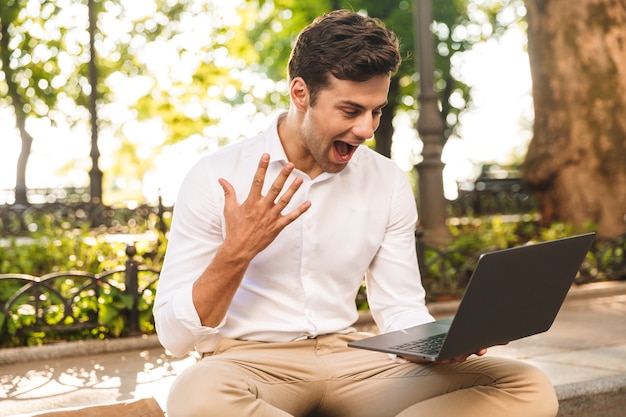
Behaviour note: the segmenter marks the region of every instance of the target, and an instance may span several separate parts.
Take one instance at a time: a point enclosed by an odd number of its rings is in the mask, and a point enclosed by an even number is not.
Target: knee
[[[168,417],[223,417],[224,405],[223,407],[224,395],[223,378],[219,377],[219,373],[196,364],[182,372],[174,381],[168,394],[166,411]]]
[[[520,416],[553,417],[558,413],[558,400],[552,383],[546,374],[538,368],[523,361],[494,357],[483,358],[473,363],[482,367],[484,375],[488,375],[492,380],[495,388],[506,395],[499,397],[502,401],[502,408],[511,410],[510,416]]]
[[[538,368],[529,364],[524,363],[520,363],[521,373],[524,383],[524,399],[530,406],[533,411],[532,415],[536,416],[553,417],[557,415],[559,406],[558,399],[553,384],[545,373]]]

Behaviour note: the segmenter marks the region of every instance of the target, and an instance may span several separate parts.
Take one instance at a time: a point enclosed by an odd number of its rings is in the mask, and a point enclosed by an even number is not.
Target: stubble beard
[[[309,153],[315,161],[318,166],[326,173],[336,173],[340,172],[345,168],[346,164],[336,164],[331,161],[329,155],[333,152],[332,147],[332,142],[330,143],[330,147],[325,149],[319,145],[322,143],[321,136],[315,124],[310,122],[304,126],[302,130],[303,143]]]

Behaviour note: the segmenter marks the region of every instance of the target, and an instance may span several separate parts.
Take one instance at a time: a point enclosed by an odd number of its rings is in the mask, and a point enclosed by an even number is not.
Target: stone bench
[[[82,407],[57,409],[33,414],[18,416],[19,417],[163,417],[165,414],[155,399],[151,397],[127,402],[117,402],[109,404]]]

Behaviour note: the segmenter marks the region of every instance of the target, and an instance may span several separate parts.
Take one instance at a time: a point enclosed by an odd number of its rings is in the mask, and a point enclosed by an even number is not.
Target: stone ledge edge
[[[602,396],[608,394],[617,394],[622,393],[626,395],[626,375],[619,375],[586,381],[561,385],[555,387],[559,401],[575,400],[581,397],[596,396]]]
[[[154,348],[161,346],[156,335],[141,335],[114,339],[77,341],[75,342],[66,342],[41,346],[22,347],[14,348],[4,348],[0,349],[0,365],[9,365],[38,360],[48,360],[94,354],[110,353],[133,350]]]

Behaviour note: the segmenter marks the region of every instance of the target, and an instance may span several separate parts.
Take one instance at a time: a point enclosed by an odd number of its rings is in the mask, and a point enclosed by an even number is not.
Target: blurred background
[[[319,1],[314,6],[286,1],[267,2],[245,1],[193,1],[125,0],[119,1],[93,1],[96,17],[94,40],[97,69],[97,143],[100,155],[98,163],[102,173],[102,199],[107,204],[131,201],[156,202],[160,194],[165,204],[173,204],[179,183],[188,168],[202,154],[262,130],[276,112],[287,107],[285,71],[289,49],[298,31],[316,15],[332,8],[331,1]],[[474,182],[483,164],[520,165],[530,139],[533,113],[523,7],[520,1],[495,2],[488,7],[480,2],[446,2],[445,11],[435,7],[438,63],[436,88],[448,95],[446,144],[443,150],[445,196],[452,201],[458,196],[457,183]],[[91,94],[88,7],[86,1],[23,1],[8,29],[7,61],[24,113],[25,130],[32,138],[25,178],[28,189],[89,187],[89,172],[92,166],[89,98]],[[410,1],[391,1],[382,6],[375,1],[339,4],[377,17],[379,9],[389,26],[400,34],[403,47],[402,93],[398,94],[390,156],[408,173],[420,159],[422,145],[415,127],[418,107],[416,97],[417,76]],[[0,126],[2,151],[0,155],[0,203],[13,203],[18,163],[23,141],[16,124],[16,110],[7,86],[7,70],[0,81]]]
[[[423,283],[431,300],[460,297],[480,254],[485,251],[594,231],[598,236],[577,277],[576,284],[626,278],[626,40],[626,3],[609,0],[349,0],[272,0],[4,0],[0,2],[0,346],[34,345],[60,340],[116,337],[154,331],[151,311],[179,184],[191,165],[203,155],[261,131],[288,104],[286,66],[296,34],[317,16],[342,7],[379,18],[400,37],[403,63],[391,81],[389,101],[375,136],[367,145],[397,162],[412,181],[420,215],[416,243]],[[356,299],[359,309],[368,309],[364,287]]]

